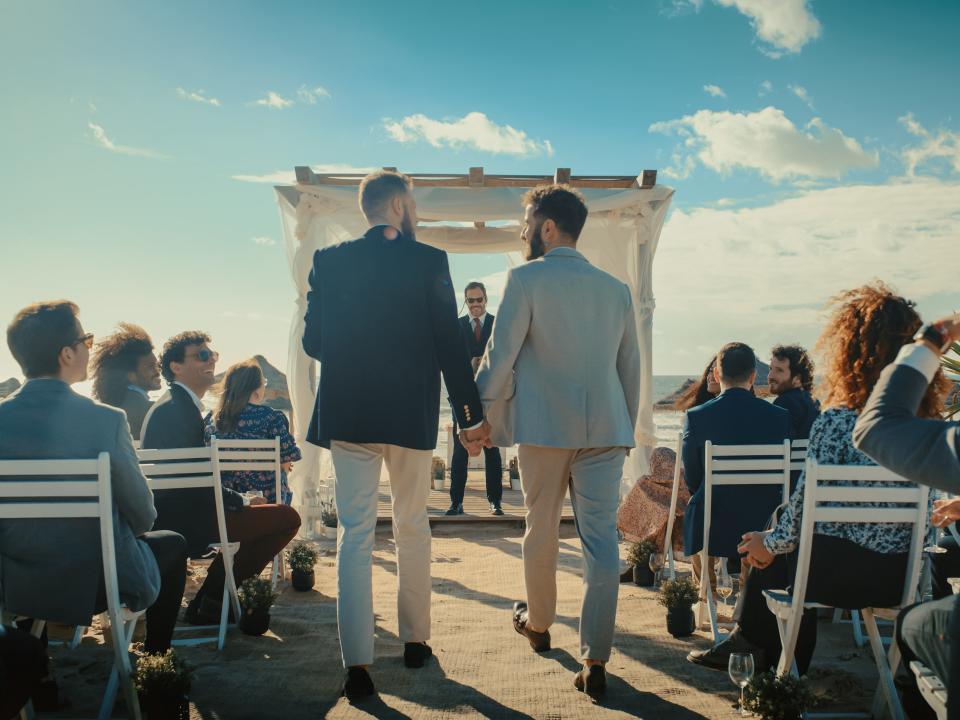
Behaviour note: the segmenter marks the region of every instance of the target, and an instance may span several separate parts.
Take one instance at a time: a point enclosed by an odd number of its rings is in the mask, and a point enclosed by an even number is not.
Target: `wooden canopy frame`
[[[470,167],[468,174],[430,173],[409,173],[416,187],[532,187],[547,183],[565,183],[574,187],[589,188],[633,188],[650,189],[656,185],[657,170],[643,170],[640,176],[605,176],[571,175],[571,168],[557,168],[553,176],[539,175],[485,175],[483,167]],[[309,166],[295,166],[296,183],[306,185],[358,186],[366,174],[356,173],[315,173]],[[384,170],[396,171],[396,167],[383,167]]]

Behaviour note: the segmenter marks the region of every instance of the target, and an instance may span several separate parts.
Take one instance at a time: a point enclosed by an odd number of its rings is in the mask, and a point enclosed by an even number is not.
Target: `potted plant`
[[[667,608],[667,630],[674,637],[685,637],[693,634],[696,626],[692,605],[699,600],[699,589],[690,577],[680,577],[672,580],[667,580],[662,584],[658,600],[659,604]]]
[[[746,687],[744,693],[744,708],[760,716],[761,720],[801,720],[804,714],[813,704],[813,696],[804,679],[789,675],[777,676],[774,670],[769,670],[753,677]]]
[[[517,456],[510,459],[508,466],[508,473],[510,484],[510,488],[513,490],[521,490],[520,480],[520,476]]]
[[[627,560],[633,569],[633,578],[636,585],[648,587],[654,584],[654,574],[649,565],[650,555],[656,552],[657,548],[652,541],[646,540],[638,543],[632,543],[628,549]]]
[[[148,720],[189,720],[189,704],[188,695],[192,680],[192,670],[173,649],[168,649],[164,655],[146,655],[139,657],[134,674],[134,684],[138,692],[142,715]]]
[[[338,524],[338,516],[334,500],[330,499],[321,501],[320,508],[321,522],[324,529],[324,535],[327,537],[335,538]]]
[[[242,612],[239,624],[240,628],[245,634],[257,636],[264,634],[269,627],[270,619],[270,609],[278,595],[273,590],[269,580],[253,577],[244,581],[238,591]]]
[[[288,563],[291,569],[291,579],[294,589],[298,591],[311,591],[315,581],[314,568],[318,555],[314,548],[306,542],[298,542],[287,554]]]
[[[435,455],[432,459],[431,470],[431,474],[432,488],[435,490],[445,490],[445,462],[439,457]]]
[[[960,414],[960,342],[954,342],[948,352],[943,355],[940,360],[941,364],[948,379],[952,381],[953,385],[948,395],[947,399],[946,416],[948,419]]]

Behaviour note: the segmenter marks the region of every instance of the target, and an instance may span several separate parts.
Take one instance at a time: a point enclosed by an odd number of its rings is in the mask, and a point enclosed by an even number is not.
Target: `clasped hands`
[[[461,443],[467,451],[469,456],[474,457],[478,456],[484,448],[491,448],[493,445],[490,439],[491,427],[487,420],[483,420],[482,424],[476,428],[471,430],[461,430],[459,433],[459,439]]]
[[[742,541],[737,550],[742,556],[741,561],[743,565],[760,569],[768,567],[772,562],[775,556],[769,552],[764,544],[764,540],[770,531],[763,532],[749,532],[742,535]]]

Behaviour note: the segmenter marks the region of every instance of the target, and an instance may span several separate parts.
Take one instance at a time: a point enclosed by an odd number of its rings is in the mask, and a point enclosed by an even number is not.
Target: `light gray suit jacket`
[[[929,383],[925,376],[915,368],[892,363],[882,373],[854,428],[853,441],[857,448],[875,460],[878,464],[919,483],[952,493],[960,493],[960,424],[933,419],[922,419],[915,416]]]
[[[160,590],[160,574],[153,554],[146,544],[135,537],[150,530],[156,517],[152,493],[141,473],[124,412],[78,395],[58,379],[30,379],[19,391],[0,402],[0,459],[92,459],[105,450],[110,456],[118,579],[121,598],[133,610],[145,609],[154,602]],[[71,624],[89,625],[95,607],[102,571],[99,527],[89,519],[0,520],[0,591],[5,611]],[[16,479],[1,477],[0,482]]]
[[[574,248],[559,247],[539,259],[509,270],[503,297],[476,380],[494,431],[493,440],[499,446],[526,444],[559,448],[634,447],[640,388],[640,357],[629,287],[592,265]]]

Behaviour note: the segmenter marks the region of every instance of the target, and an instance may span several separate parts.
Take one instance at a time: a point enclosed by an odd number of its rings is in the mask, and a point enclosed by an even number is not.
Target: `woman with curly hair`
[[[128,323],[120,323],[118,331],[102,340],[97,344],[91,360],[91,374],[94,380],[93,393],[94,398],[104,403],[125,410],[132,437],[139,441],[143,421],[152,403],[147,392],[160,389],[160,375],[158,362],[153,352],[153,344],[148,334],[139,326]]]
[[[879,281],[842,293],[832,299],[833,312],[816,346],[823,357],[824,376],[818,389],[824,408],[811,428],[808,455],[824,465],[873,465],[873,461],[854,447],[852,437],[853,427],[884,367],[893,362],[902,346],[910,341],[922,322],[912,302],[897,295]],[[806,595],[806,600],[840,608],[887,607],[899,604],[911,538],[910,525],[830,522],[816,524],[812,553],[817,563],[811,566]],[[689,661],[709,667],[726,669],[730,652],[752,652],[759,667],[775,664],[781,650],[775,617],[768,611],[762,590],[787,587],[793,582],[792,556],[798,545],[804,499],[804,477],[802,473],[795,491],[772,531],[746,533],[739,548],[751,570],[734,617],[738,625],[725,642],[707,651],[689,653]],[[804,612],[795,658],[800,674],[807,672],[816,639],[816,617],[812,611]],[[917,415],[936,418],[942,410],[947,383],[941,372],[927,391]],[[837,481],[841,485],[860,484],[852,481]]]

